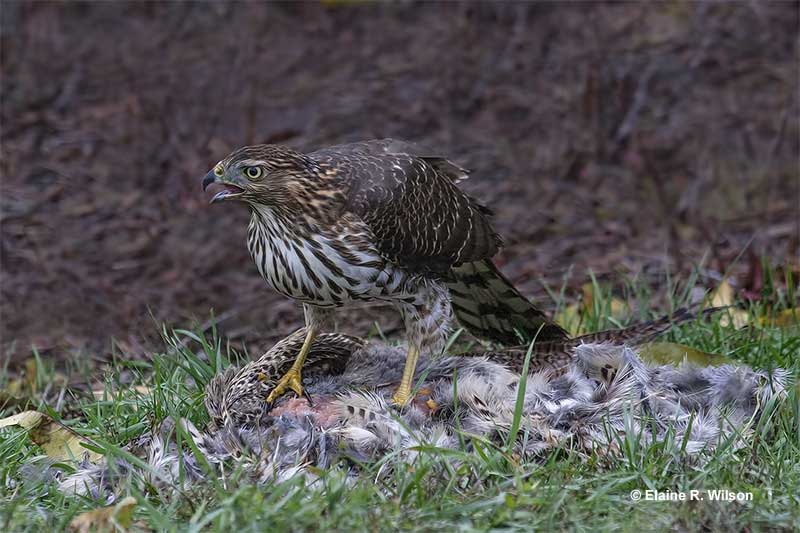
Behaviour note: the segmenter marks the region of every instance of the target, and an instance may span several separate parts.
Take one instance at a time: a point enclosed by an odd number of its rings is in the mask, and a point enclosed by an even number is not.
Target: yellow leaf
[[[773,316],[769,316],[759,317],[758,321],[761,325],[777,327],[790,327],[800,325],[800,307],[786,309]]]
[[[628,303],[617,297],[611,297],[609,306],[610,316],[614,318],[621,319],[629,315]],[[595,285],[592,283],[585,283],[582,287],[582,304],[584,312],[590,312],[593,308],[595,296]]]
[[[22,397],[15,394],[8,390],[0,390],[0,409],[12,408],[17,407],[23,407],[27,406],[30,402],[29,398]]]
[[[594,285],[591,283],[584,283],[581,288],[583,297],[582,300],[584,309],[588,310],[593,308],[593,304],[594,296]]]
[[[557,313],[554,320],[561,326],[572,336],[577,336],[586,333],[582,325],[582,318],[580,314],[578,303],[574,303],[566,306]]]
[[[730,363],[730,360],[723,355],[707,353],[681,344],[665,342],[648,343],[640,348],[640,355],[643,361],[654,364],[672,364],[677,365],[685,361],[701,366],[715,366]]]
[[[623,318],[629,314],[628,304],[622,300],[613,296],[610,303],[610,308],[611,316],[615,318]]]
[[[720,326],[727,327],[731,325],[736,329],[740,329],[748,325],[750,321],[750,317],[748,312],[738,309],[731,308],[721,312],[723,313],[720,317]]]
[[[26,411],[0,420],[0,428],[12,426],[19,426],[25,429],[31,429],[38,426],[41,422],[41,420],[45,415],[37,411]]]
[[[83,444],[91,444],[90,440],[79,435],[71,429],[56,421],[47,415],[36,411],[26,411],[0,420],[0,428],[12,426],[19,426],[30,431],[31,440],[42,448],[46,455],[57,460],[80,459],[87,453],[89,460],[95,462],[102,458],[102,455],[87,449]]]
[[[37,388],[36,386],[37,384],[38,364],[35,358],[28,358],[25,362],[26,371],[25,376],[29,387],[31,391],[36,392]]]
[[[45,381],[49,384],[54,384],[59,386],[66,385],[69,381],[66,375],[56,371],[49,373],[39,366],[39,362],[36,358],[32,357],[25,360],[24,364],[25,368],[23,375],[23,379],[17,380],[13,387],[20,387],[20,390],[24,390],[34,395],[38,392],[38,384]],[[8,387],[11,387],[11,382]]]
[[[727,279],[724,279],[712,294],[705,307],[720,307],[733,306],[735,299],[734,291]],[[727,327],[731,325],[736,329],[742,328],[748,325],[750,321],[750,315],[745,311],[731,307],[725,310],[720,318],[720,325]]]
[[[724,279],[712,294],[709,305],[706,307],[717,307],[730,306],[734,304],[734,291],[727,279]]]
[[[73,518],[69,525],[70,530],[78,533],[127,531],[132,524],[133,512],[137,502],[135,498],[129,496],[112,506],[105,507],[85,512]]]
[[[5,389],[7,393],[13,396],[20,396],[25,394],[26,388],[26,382],[21,379],[13,379],[8,382]]]

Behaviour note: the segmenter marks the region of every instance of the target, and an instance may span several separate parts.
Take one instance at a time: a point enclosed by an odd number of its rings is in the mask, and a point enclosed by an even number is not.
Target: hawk
[[[212,197],[211,203],[234,200],[246,203],[250,210],[247,245],[261,275],[274,290],[303,304],[307,334],[292,367],[278,382],[266,400],[270,402],[288,390],[303,395],[301,369],[317,334],[332,328],[335,309],[377,302],[387,302],[399,310],[405,325],[408,347],[403,376],[391,400],[400,407],[410,400],[412,381],[420,352],[437,356],[443,350],[455,317],[463,327],[478,337],[506,344],[532,340],[551,341],[566,339],[566,333],[536,308],[500,273],[491,260],[502,244],[490,221],[491,211],[457,187],[468,172],[444,157],[432,155],[404,141],[385,139],[335,146],[304,154],[281,145],[256,145],[239,148],[221,161],[203,178],[203,190],[216,183],[223,188]]]

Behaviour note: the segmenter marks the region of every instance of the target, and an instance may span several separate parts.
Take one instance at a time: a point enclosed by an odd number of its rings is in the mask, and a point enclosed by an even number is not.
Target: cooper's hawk
[[[421,350],[439,354],[445,345],[453,314],[464,327],[477,336],[508,344],[537,337],[541,341],[564,339],[567,334],[525,299],[496,268],[490,259],[502,244],[489,222],[490,211],[456,187],[468,172],[443,157],[432,156],[405,142],[387,139],[335,146],[304,155],[285,146],[259,145],[240,148],[218,163],[203,179],[204,190],[214,182],[225,187],[213,197],[212,202],[235,199],[247,203],[252,214],[248,230],[248,247],[260,273],[275,290],[303,303],[308,335],[293,365],[271,392],[268,402],[290,389],[302,395],[301,368],[316,335],[329,327],[334,309],[378,300],[393,304],[401,313],[407,330],[408,352],[402,380],[392,400],[400,406],[409,400],[415,366]]]

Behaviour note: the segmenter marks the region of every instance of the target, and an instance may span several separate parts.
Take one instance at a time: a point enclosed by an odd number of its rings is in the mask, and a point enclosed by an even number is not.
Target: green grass
[[[266,486],[252,486],[240,472],[232,471],[223,482],[198,483],[185,490],[159,489],[133,477],[121,496],[133,495],[138,501],[134,516],[137,525],[158,530],[433,530],[541,529],[546,530],[761,530],[800,528],[800,399],[794,387],[788,401],[768,407],[751,440],[740,449],[723,446],[700,462],[686,460],[663,443],[644,445],[633,434],[625,437],[623,457],[612,459],[598,455],[583,461],[562,448],[536,460],[521,463],[508,454],[505,446],[475,441],[475,452],[442,450],[422,444],[417,460],[408,464],[391,455],[363,466],[363,475],[352,485],[338,468],[320,473],[320,486],[307,490],[299,480]],[[49,400],[35,405],[99,443],[109,456],[126,456],[121,447],[167,416],[188,418],[200,428],[209,420],[202,405],[202,388],[213,375],[240,356],[211,332],[206,336],[182,330],[164,331],[166,349],[149,362],[114,360],[100,379],[108,394],[100,400],[53,388],[34,397]],[[21,429],[0,430],[0,531],[46,531],[62,529],[77,515],[102,505],[88,499],[65,497],[37,475],[41,452]],[[800,367],[800,335],[797,328],[756,328],[741,330],[721,326],[717,317],[677,327],[665,338],[761,368],[785,367],[797,376]],[[649,489],[680,491],[720,489],[753,493],[752,502],[703,501],[674,502],[632,501],[630,491]],[[597,288],[593,305],[584,318],[589,330],[615,326],[607,318],[610,292]],[[40,360],[35,384],[40,392],[54,381],[53,370]],[[649,294],[633,289],[626,296],[630,302],[648,303]],[[138,384],[150,387],[150,395],[136,395],[131,388]],[[89,370],[78,362],[68,372],[78,375]],[[786,307],[792,300],[781,295],[776,307]],[[765,313],[758,303],[750,308],[754,316]],[[392,474],[375,482],[387,465]],[[11,379],[3,370],[0,388]],[[6,409],[0,418],[14,413]]]

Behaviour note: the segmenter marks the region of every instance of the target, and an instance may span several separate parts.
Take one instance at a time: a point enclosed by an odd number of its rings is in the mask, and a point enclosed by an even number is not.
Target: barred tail
[[[621,329],[606,330],[569,338],[556,339],[536,344],[533,348],[529,371],[548,369],[558,372],[565,370],[572,359],[576,347],[583,344],[594,343],[611,343],[617,345],[626,344],[630,346],[640,345],[650,342],[673,327],[691,320],[703,318],[727,308],[725,307],[714,307],[695,312],[685,308],[681,308],[669,315],[650,321],[634,324]],[[521,373],[528,346],[524,345],[507,347],[488,352],[484,351],[462,354],[462,356],[472,355],[486,357],[491,360],[501,362],[513,371]]]
[[[612,342],[618,344],[638,345],[649,342],[658,336],[675,326],[695,319],[702,318],[725,309],[727,307],[714,307],[695,312],[687,308],[680,308],[671,314],[663,316],[657,319],[632,325],[621,329],[606,330],[587,334],[570,339],[570,344],[575,345],[587,343]]]
[[[535,338],[539,341],[546,342],[565,340],[568,334],[560,327],[548,319],[546,315],[525,298],[497,268],[490,259],[467,263],[451,269],[450,278],[445,282],[450,292],[452,305],[455,314],[462,326],[475,336],[507,345],[515,345],[521,342],[529,342]]]

